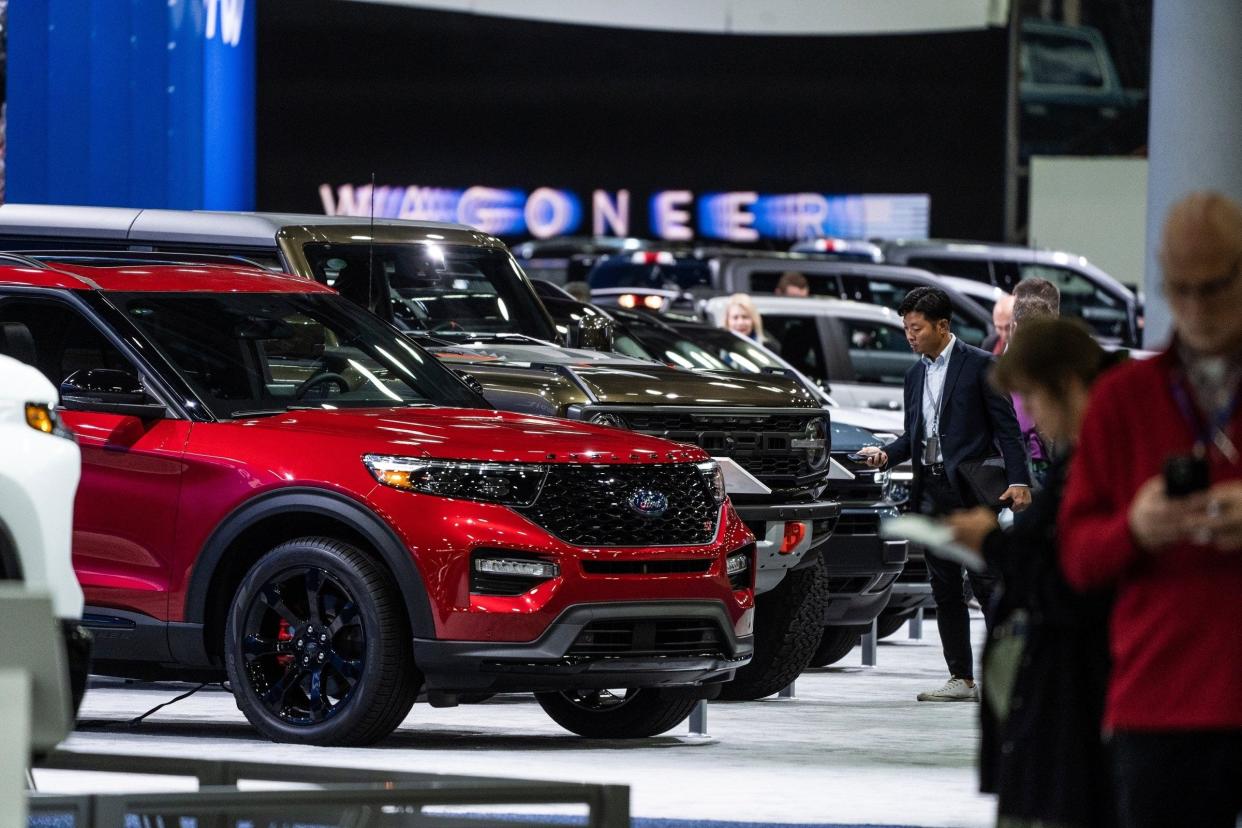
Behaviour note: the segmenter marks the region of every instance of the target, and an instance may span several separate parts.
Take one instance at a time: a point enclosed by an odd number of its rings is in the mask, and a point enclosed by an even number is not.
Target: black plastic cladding
[[[710,619],[673,618],[664,620],[600,621],[589,623],[579,635],[566,654],[572,657],[692,656],[703,655],[726,656],[725,640],[717,623]]]
[[[658,546],[701,545],[710,542],[715,534],[719,508],[710,493],[704,476],[695,464],[552,465],[536,504],[517,511],[566,542],[580,546]],[[630,498],[638,489],[651,489],[668,497],[668,509],[659,517],[644,516],[629,505]]]

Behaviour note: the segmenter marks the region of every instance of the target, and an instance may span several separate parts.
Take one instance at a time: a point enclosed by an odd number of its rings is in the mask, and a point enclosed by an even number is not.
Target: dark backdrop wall
[[[637,203],[659,190],[930,194],[932,235],[987,239],[1002,238],[1007,42],[1004,30],[905,36],[807,37],[682,34],[561,25],[334,0],[261,0],[258,6],[258,208],[322,212],[318,185],[368,182],[373,171],[379,185],[559,187],[588,194],[595,188],[632,190]]]

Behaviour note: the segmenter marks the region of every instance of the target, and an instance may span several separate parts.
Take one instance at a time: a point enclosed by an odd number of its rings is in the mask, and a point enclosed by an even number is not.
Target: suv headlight
[[[52,407],[46,404],[27,402],[25,406],[25,415],[27,424],[36,430],[49,434],[76,441],[74,434],[63,423]]]
[[[531,506],[537,499],[548,470],[546,465],[532,464],[516,464],[424,459],[381,455],[365,455],[362,460],[378,482],[396,488],[445,497],[489,502],[518,507]]]
[[[715,503],[718,505],[724,502],[726,495],[725,481],[723,472],[717,461],[706,461],[697,464],[697,467],[707,483]]]
[[[831,443],[828,422],[825,418],[817,418],[810,421],[807,425],[802,436],[791,441],[791,448],[805,450],[808,464],[812,470],[819,471],[827,467],[830,456]]]

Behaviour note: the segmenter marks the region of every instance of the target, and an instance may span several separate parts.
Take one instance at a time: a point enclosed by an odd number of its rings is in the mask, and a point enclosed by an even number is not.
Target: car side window
[[[779,342],[781,356],[799,371],[814,379],[826,382],[830,380],[816,317],[799,315],[773,315],[764,315],[765,332]]]
[[[1083,319],[1096,335],[1110,339],[1126,339],[1128,323],[1128,310],[1122,299],[1108,292],[1082,274],[1070,269],[1052,265],[1032,264],[1021,264],[1019,276],[1023,279],[1038,277],[1051,281],[1061,292],[1061,316]]]
[[[779,271],[757,271],[750,274],[750,292],[754,294],[773,294],[782,275],[787,272],[798,272],[807,279],[811,295],[818,297],[841,298],[841,292],[839,278],[834,274],[807,273],[793,269],[788,269]]]
[[[71,374],[78,370],[101,368],[137,372],[132,363],[85,317],[77,310],[59,302],[48,300],[12,299],[0,302],[0,332],[4,333],[0,343],[8,354],[36,367],[57,387]]]
[[[906,372],[917,358],[910,348],[901,329],[888,324],[857,319],[841,319],[839,327],[843,334],[844,344],[855,373],[856,381],[862,383],[898,386],[903,385]]]

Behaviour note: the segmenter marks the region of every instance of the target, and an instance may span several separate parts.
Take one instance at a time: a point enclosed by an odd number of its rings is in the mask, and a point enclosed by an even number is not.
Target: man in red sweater
[[[1110,587],[1116,591],[1110,633],[1113,668],[1105,714],[1116,774],[1119,819],[1122,826],[1234,826],[1242,806],[1242,311],[1242,206],[1216,193],[1196,193],[1173,205],[1164,228],[1160,260],[1175,332],[1170,348],[1155,359],[1122,365],[1096,383],[1060,515],[1061,561],[1067,581],[1082,590]],[[1168,458],[1201,457],[1208,469],[1208,488],[1186,496],[1170,496],[1162,473]]]

